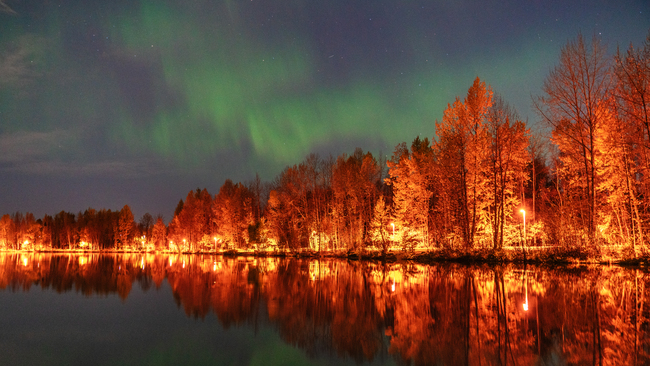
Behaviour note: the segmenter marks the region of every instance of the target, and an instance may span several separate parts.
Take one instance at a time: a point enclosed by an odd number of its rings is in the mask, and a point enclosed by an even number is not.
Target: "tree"
[[[411,153],[403,142],[397,146],[391,160],[387,162],[389,169],[389,176],[386,180],[386,184],[393,186],[393,200],[394,224],[397,228],[397,240],[406,245],[412,246],[417,242],[429,243],[428,213],[429,213],[430,200],[433,194],[431,190],[431,169],[433,154],[427,138],[420,140],[418,136],[412,143]]]
[[[438,139],[434,145],[434,151],[437,161],[437,175],[442,182],[442,201],[449,213],[449,218],[452,229],[450,238],[453,242],[458,235],[466,249],[472,248],[475,243],[475,237],[479,226],[486,227],[487,200],[485,200],[487,178],[485,174],[487,148],[487,132],[485,127],[489,109],[492,105],[492,89],[477,77],[470,88],[464,101],[457,98],[453,104],[449,105],[444,112],[442,122],[436,122],[436,132]]]
[[[170,249],[174,250],[178,250],[180,252],[187,250],[183,245],[184,234],[183,233],[178,215],[175,215],[170,222],[168,226],[167,233],[167,238],[169,242]]]
[[[497,96],[493,99],[493,104],[489,111],[486,125],[488,144],[488,155],[486,172],[489,177],[487,184],[486,200],[490,201],[489,217],[492,234],[493,249],[502,249],[504,242],[504,236],[507,221],[512,220],[513,210],[522,202],[522,198],[517,189],[527,177],[526,168],[528,157],[527,148],[529,144],[529,132],[523,122],[519,120],[514,110],[510,108],[502,98]]]
[[[182,236],[190,251],[194,251],[199,248],[202,244],[207,244],[211,242],[212,224],[212,197],[206,189],[201,190],[197,188],[195,191],[190,191],[187,196],[184,203],[179,202],[177,209],[178,214],[174,215],[179,219],[179,228],[180,232],[176,233]]]
[[[375,202],[378,196],[379,174],[379,168],[376,161],[370,152],[364,154],[361,149],[356,149],[353,155],[348,157],[344,154],[338,157],[332,175],[332,189],[333,201],[331,211],[336,236],[340,248],[355,249],[363,245],[368,238],[368,231],[372,217]]]
[[[41,227],[39,223],[35,219],[32,213],[27,212],[24,217],[22,225],[24,230],[21,243],[19,247],[25,249],[31,249],[35,248],[36,241],[40,238],[40,233]]]
[[[249,190],[241,183],[234,184],[229,178],[224,183],[215,197],[213,205],[213,219],[216,229],[216,234],[220,237],[227,243],[243,248],[249,242],[248,231],[248,227],[253,224],[253,196]]]
[[[160,249],[164,248],[166,240],[166,227],[162,217],[158,216],[152,230],[151,239],[156,249]]]
[[[72,213],[61,211],[54,218],[54,225],[52,225],[52,238],[53,246],[57,248],[63,248],[65,245],[70,250],[76,242],[77,228],[77,223],[75,219],[75,215]]]
[[[597,37],[592,38],[591,46],[586,45],[580,33],[576,40],[570,41],[562,48],[559,63],[550,73],[544,83],[543,90],[544,94],[534,100],[535,107],[542,120],[553,129],[553,141],[560,149],[562,161],[568,177],[572,180],[571,188],[578,190],[573,192],[579,211],[576,216],[580,221],[574,222],[582,227],[590,243],[595,241],[597,209],[602,198],[596,195],[598,169],[599,163],[596,156],[598,150],[597,135],[603,124],[607,122],[607,109],[608,97],[612,90],[612,82],[610,64],[606,54],[606,47],[602,45]]]
[[[139,221],[138,228],[141,234],[150,240],[151,238],[153,227],[155,223],[153,216],[149,213],[148,212],[143,215]]]
[[[125,205],[120,211],[119,220],[115,231],[117,236],[115,237],[116,243],[116,247],[120,248],[124,248],[130,244],[133,238],[135,224],[133,215],[129,206]]]
[[[11,248],[14,244],[15,236],[14,223],[10,215],[6,214],[0,218],[0,247],[5,248]]]
[[[309,246],[310,235],[315,228],[314,215],[311,209],[310,200],[312,196],[309,167],[305,164],[288,167],[277,177],[270,194],[269,201],[266,212],[269,226],[272,237],[278,244],[294,249],[305,248]]]
[[[618,50],[615,59],[616,90],[615,95],[617,109],[627,147],[625,165],[627,172],[626,185],[628,189],[627,199],[629,207],[629,214],[632,219],[632,240],[635,253],[637,240],[642,247],[644,240],[643,221],[639,211],[646,212],[650,209],[650,159],[650,31],[644,44],[643,49],[635,50],[631,44],[628,50],[623,56]]]
[[[370,226],[370,237],[373,242],[379,243],[382,249],[382,254],[386,254],[389,246],[389,240],[390,234],[388,230],[388,226],[391,218],[383,196],[380,196],[375,205],[373,217]]]

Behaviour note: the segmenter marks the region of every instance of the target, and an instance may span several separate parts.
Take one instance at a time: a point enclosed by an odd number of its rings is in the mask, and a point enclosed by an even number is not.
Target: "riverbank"
[[[441,249],[402,251],[391,250],[386,253],[376,249],[315,251],[311,250],[240,250],[232,249],[228,250],[185,252],[176,252],[167,250],[155,251],[129,250],[97,250],[69,249],[27,250],[4,249],[0,252],[17,253],[91,254],[143,254],[147,253],[156,254],[215,255],[236,257],[241,256],[264,257],[328,258],[335,258],[353,260],[366,260],[391,262],[402,261],[409,261],[427,264],[444,262],[500,264],[511,263],[527,263],[539,265],[607,264],[615,264],[623,266],[643,266],[650,265],[650,253],[642,253],[634,257],[631,249],[618,246],[611,246],[592,249],[585,247],[578,247],[568,248],[550,246],[546,247],[529,247],[524,250],[520,247],[507,247],[499,250],[483,249],[462,250],[458,249]]]

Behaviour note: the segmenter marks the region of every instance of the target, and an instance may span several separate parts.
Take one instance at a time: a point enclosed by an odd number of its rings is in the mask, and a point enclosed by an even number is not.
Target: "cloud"
[[[51,132],[31,131],[22,131],[0,134],[0,163],[19,164],[52,156],[63,146],[68,144],[76,140],[76,135],[71,131],[61,130],[49,131]]]
[[[0,0],[0,13],[6,13],[14,15],[18,14],[17,13],[7,5],[5,1]]]
[[[144,159],[137,159],[128,161],[112,160],[83,162],[83,156],[77,154],[78,158],[73,161],[66,161],[60,157],[70,150],[70,145],[76,145],[79,137],[77,132],[70,130],[56,130],[47,132],[37,131],[22,131],[0,134],[0,170],[7,172],[13,172],[39,175],[78,176],[100,176],[128,178],[158,174],[165,171],[158,163]]]
[[[69,177],[94,177],[127,178],[135,178],[159,174],[165,172],[155,164],[144,161],[123,162],[125,161],[108,161],[81,163],[77,162],[52,161],[42,160],[40,161],[31,161],[21,164],[11,166],[4,170],[11,172],[24,173],[32,175],[62,176]]]
[[[0,50],[0,88],[7,87],[11,87],[22,88],[31,84],[34,79],[41,75],[38,69],[45,51],[46,42],[42,37],[27,34],[18,38],[16,42]],[[2,9],[2,4],[0,1],[0,12]]]

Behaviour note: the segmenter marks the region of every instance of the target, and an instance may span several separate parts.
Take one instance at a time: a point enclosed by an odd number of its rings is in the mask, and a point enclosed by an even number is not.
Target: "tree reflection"
[[[107,255],[1,254],[0,259],[0,289],[28,291],[35,286],[60,292],[74,291],[90,296],[118,295],[126,301],[135,281],[145,291],[152,287],[159,288],[167,279],[177,303],[189,317],[202,318],[212,311],[224,327],[243,326],[257,327],[261,322],[271,323],[286,342],[302,349],[310,356],[333,355],[361,362],[392,357],[399,363],[421,365],[596,364],[648,364],[650,344],[646,287],[648,276],[644,270],[612,267],[582,267],[548,270],[502,266],[421,265],[409,263],[348,262],[337,260],[313,260],[176,255],[167,256],[143,254]]]

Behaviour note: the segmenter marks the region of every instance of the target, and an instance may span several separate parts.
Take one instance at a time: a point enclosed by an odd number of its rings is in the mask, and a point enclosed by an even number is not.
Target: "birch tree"
[[[489,111],[486,125],[489,150],[488,156],[487,173],[489,177],[487,196],[490,202],[489,217],[492,234],[493,249],[499,249],[503,247],[504,241],[504,233],[507,228],[506,223],[511,220],[515,209],[520,207],[521,201],[518,188],[523,180],[527,178],[526,165],[528,158],[527,148],[529,143],[529,131],[517,116],[515,111],[505,103],[501,97],[495,97],[493,105]]]
[[[606,109],[602,107],[612,89],[611,64],[606,54],[606,48],[596,36],[592,40],[591,45],[586,44],[583,37],[580,33],[577,38],[562,48],[559,63],[550,73],[544,82],[543,95],[534,99],[534,105],[539,115],[545,123],[553,129],[553,142],[558,145],[564,165],[572,179],[571,188],[578,190],[573,193],[580,203],[576,216],[584,234],[581,240],[585,239],[592,244],[595,240],[597,208],[602,197],[597,196],[596,190],[597,184],[597,133],[602,124],[606,123]]]

